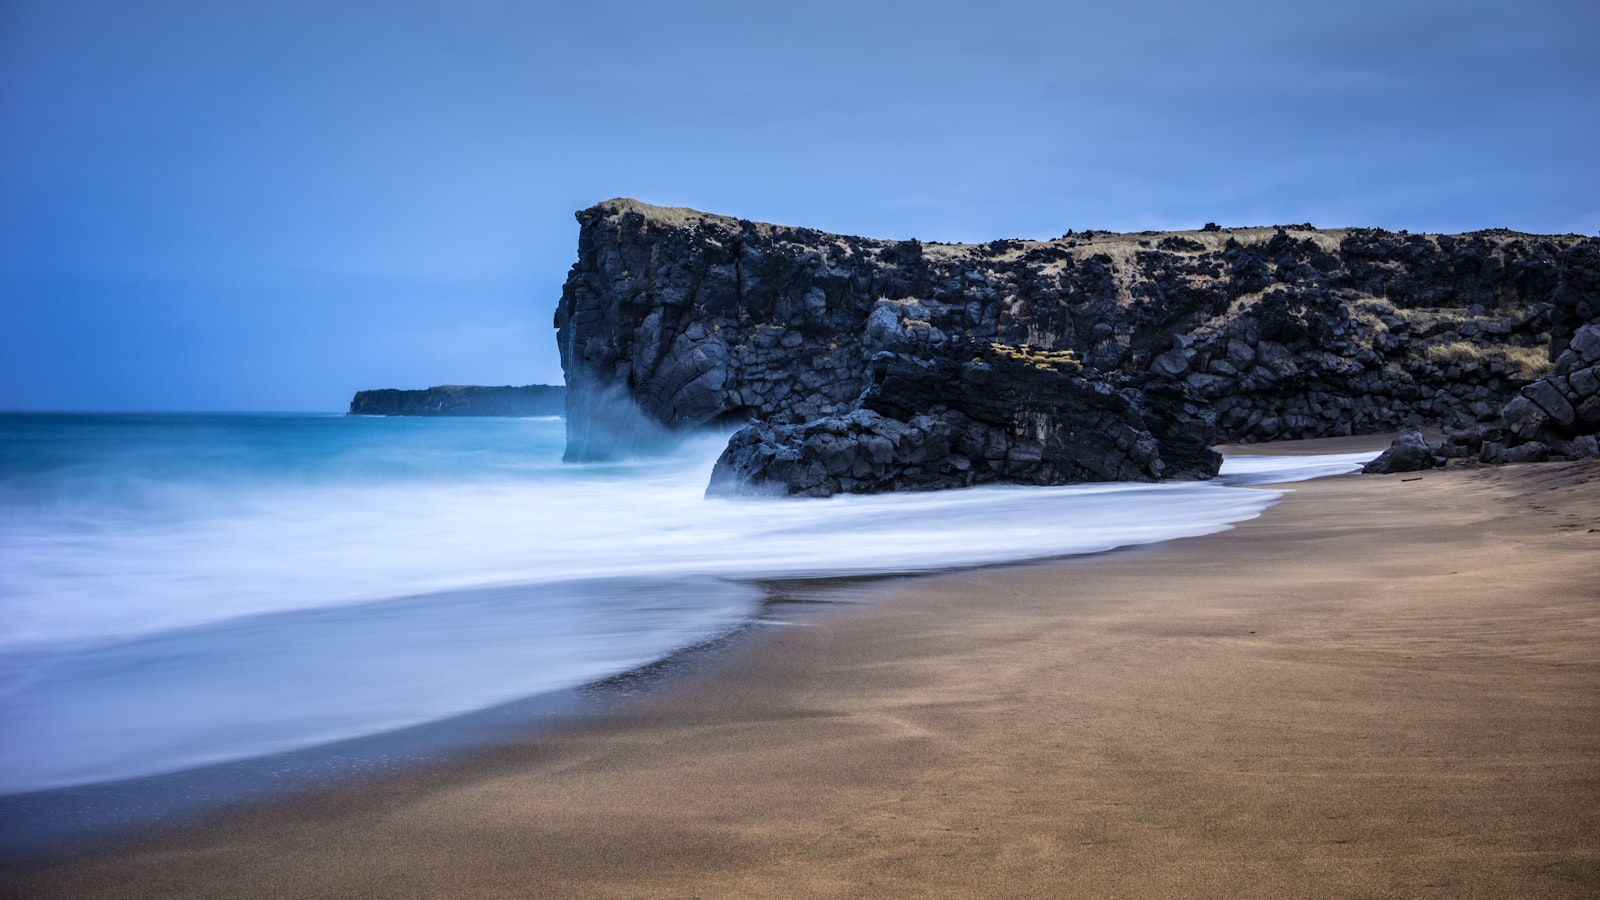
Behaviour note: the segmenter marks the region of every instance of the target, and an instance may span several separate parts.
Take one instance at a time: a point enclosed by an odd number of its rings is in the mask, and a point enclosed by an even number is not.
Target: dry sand
[[[764,627],[691,674],[565,734],[498,748],[467,761],[236,813],[110,852],[7,875],[0,887],[25,896],[205,897],[1218,896],[1595,896],[1600,893],[1600,464],[1547,464],[1389,476],[1348,476],[1304,484],[1261,517],[1226,533],[1079,561],[846,585],[824,612],[778,607],[795,624]]]

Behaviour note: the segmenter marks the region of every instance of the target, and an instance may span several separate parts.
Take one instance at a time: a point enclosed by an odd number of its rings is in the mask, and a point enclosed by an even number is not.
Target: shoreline
[[[797,624],[763,626],[595,720],[444,763],[231,812],[106,851],[13,873],[21,891],[49,895],[237,894],[516,893],[516,889],[607,896],[779,893],[1030,893],[1058,889],[1100,893],[1413,893],[1428,890],[1582,895],[1600,882],[1600,820],[1600,657],[1592,637],[1594,564],[1574,550],[1600,551],[1600,533],[1564,529],[1567,518],[1600,529],[1600,469],[1583,463],[1419,473],[1425,477],[1350,476],[1303,483],[1260,516],[1213,535],[1064,560],[829,585],[824,616],[779,598],[773,606]],[[1474,602],[1482,634],[1453,623],[1448,565],[1507,595]],[[1443,716],[1434,710],[1487,707],[1493,716]],[[1366,733],[1341,733],[1332,722],[1353,714]],[[1528,753],[1498,754],[1484,729]],[[1280,445],[1244,445],[1234,453],[1280,453]],[[1387,793],[1411,816],[1383,815]],[[1553,536],[1526,528],[1554,516]],[[1487,702],[1520,690],[1521,703]],[[1300,656],[1316,659],[1310,684]],[[1407,684],[1433,699],[1408,699]]]
[[[1128,543],[1103,549],[1078,549],[1049,555],[978,562],[952,562],[870,572],[723,577],[765,598],[743,619],[695,643],[675,649],[663,657],[613,675],[411,725],[311,745],[148,774],[40,789],[0,796],[0,862],[56,857],[115,844],[128,834],[158,831],[224,811],[333,787],[344,782],[444,764],[475,749],[515,737],[552,733],[574,723],[605,714],[645,684],[654,689],[770,623],[773,608],[798,602],[827,604],[826,594],[881,580],[1024,565],[1063,563],[1194,536],[1193,532],[1153,539],[1146,535],[1126,534]],[[1388,438],[1369,436],[1237,448],[1241,455],[1266,453],[1268,458],[1351,452],[1374,453]],[[1258,472],[1235,484],[1225,475],[1214,483],[1233,490],[1260,486]],[[1224,523],[1209,526],[1225,530],[1233,525]],[[797,592],[811,599],[795,601]]]
[[[48,865],[80,855],[113,852],[125,843],[180,830],[215,817],[365,782],[453,765],[475,753],[511,742],[548,738],[583,723],[608,716],[705,668],[765,628],[795,624],[775,617],[798,618],[835,612],[872,599],[850,600],[882,582],[1041,565],[1059,565],[1155,548],[1193,535],[1047,556],[935,568],[840,574],[727,578],[758,591],[763,598],[748,617],[714,634],[655,660],[599,679],[404,727],[299,748],[160,773],[0,796],[0,870]],[[1280,457],[1369,451],[1374,437],[1290,443]],[[1247,483],[1232,488],[1273,490],[1269,485]],[[1219,526],[1225,532],[1238,522]]]

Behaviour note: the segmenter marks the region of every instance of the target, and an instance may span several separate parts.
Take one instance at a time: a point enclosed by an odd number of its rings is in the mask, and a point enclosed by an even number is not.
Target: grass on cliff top
[[[667,229],[679,228],[706,221],[716,221],[736,227],[738,220],[732,217],[703,212],[685,207],[667,207],[657,206],[630,198],[613,198],[596,205],[597,207],[620,214],[631,212],[639,214],[648,221]]]
[[[1013,259],[1037,248],[1059,245],[1079,260],[1102,252],[1117,260],[1121,257],[1131,258],[1134,253],[1159,249],[1161,240],[1175,236],[1200,243],[1204,249],[1196,251],[1162,251],[1186,254],[1221,251],[1231,239],[1243,245],[1265,244],[1277,234],[1278,226],[1260,226],[1224,229],[1212,232],[1194,230],[1119,232],[1091,230],[1044,240],[1016,239],[1014,247],[992,258],[999,260]],[[988,247],[988,243],[945,243],[929,242],[924,244],[924,255],[952,260],[970,256],[977,250]],[[1350,228],[1334,228],[1307,232],[1289,232],[1299,239],[1310,239],[1326,250],[1335,252]]]
[[[1246,245],[1269,242],[1281,228],[1288,227],[1290,235],[1300,240],[1310,239],[1326,250],[1337,251],[1343,238],[1355,228],[1343,227],[1299,231],[1290,226],[1265,226],[1223,227],[1213,231],[1197,230],[1178,230],[1125,232],[1091,229],[1048,239],[1009,239],[1014,247],[992,258],[1005,260],[1042,246],[1061,245],[1076,257],[1124,249],[1127,253],[1157,249],[1160,242],[1168,237],[1179,236],[1202,245],[1201,251],[1168,251],[1182,253],[1197,253],[1221,250],[1230,239]],[[597,203],[595,208],[619,212],[635,212],[666,228],[678,228],[704,221],[714,221],[736,226],[745,220],[733,216],[681,207],[656,206],[633,198],[617,197]],[[957,243],[923,240],[924,252],[935,257],[958,258],[996,242]],[[882,245],[892,245],[900,242],[888,239],[833,234],[817,231],[809,226],[751,222],[758,230],[795,229]],[[1531,235],[1504,229],[1483,229],[1454,236],[1586,238],[1582,235]],[[1406,237],[1422,237],[1436,243],[1441,234],[1398,232]]]

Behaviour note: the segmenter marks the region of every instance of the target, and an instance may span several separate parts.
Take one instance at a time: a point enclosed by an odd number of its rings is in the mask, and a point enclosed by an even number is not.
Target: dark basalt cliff
[[[518,386],[484,386],[444,385],[421,390],[384,389],[360,391],[354,395],[348,411],[350,415],[403,416],[500,416],[505,417],[562,415],[565,407],[565,388],[561,386],[538,385]]]
[[[1144,234],[1072,233],[1055,240],[959,245],[863,239],[614,199],[580,212],[579,258],[565,285],[555,324],[567,383],[568,459],[597,459],[638,450],[661,433],[745,423],[718,464],[713,489],[759,488],[810,493],[944,487],[999,481],[1033,483],[1210,476],[1217,465],[1209,444],[1492,423],[1521,388],[1546,375],[1577,329],[1600,313],[1600,240],[1578,236],[1534,236],[1498,230],[1451,236],[1295,226]]]
[[[1555,361],[1554,372],[1526,385],[1503,407],[1497,420],[1451,430],[1440,443],[1429,443],[1421,432],[1406,433],[1363,470],[1374,474],[1413,471],[1443,466],[1453,459],[1475,459],[1488,463],[1600,458],[1600,321],[1581,327]]]

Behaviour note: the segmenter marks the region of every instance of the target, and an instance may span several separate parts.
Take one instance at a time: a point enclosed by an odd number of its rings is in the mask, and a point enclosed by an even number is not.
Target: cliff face
[[[1412,471],[1445,465],[1450,459],[1475,458],[1483,462],[1532,462],[1553,459],[1600,459],[1600,319],[1581,327],[1554,363],[1553,372],[1526,385],[1501,409],[1498,420],[1452,431],[1439,444],[1428,443],[1421,432],[1411,432],[1398,438],[1390,448],[1365,467],[1364,471],[1382,473]]]
[[[1325,436],[1494,420],[1520,387],[1546,374],[1577,328],[1600,313],[1600,240],[1578,236],[1533,236],[1497,230],[1445,237],[1297,226],[1120,235],[1088,232],[1044,242],[1008,240],[970,246],[870,240],[615,200],[581,212],[579,251],[555,318],[568,393],[568,458],[589,459],[637,450],[653,429],[684,430],[716,423],[762,423],[768,433],[736,437],[723,473],[746,480],[771,479],[808,492],[947,486],[991,480],[1052,482],[1090,478],[1205,476],[1214,470],[1205,443]],[[912,462],[888,433],[909,429],[911,446],[932,439],[952,447],[938,462]]]
[[[565,388],[561,386],[536,385],[522,386],[480,386],[446,385],[420,390],[379,389],[357,392],[352,399],[348,415],[406,416],[538,416],[561,415],[564,411]]]

